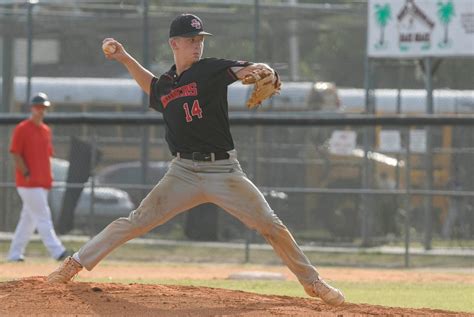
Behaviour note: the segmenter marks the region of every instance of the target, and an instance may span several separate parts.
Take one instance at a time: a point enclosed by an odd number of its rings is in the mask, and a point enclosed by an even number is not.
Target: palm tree
[[[437,12],[439,19],[444,26],[445,30],[444,37],[444,43],[448,43],[448,26],[452,19],[452,18],[455,14],[454,10],[454,6],[452,0],[447,1],[449,2],[444,3],[440,1],[437,3],[438,7],[438,11]]]
[[[391,9],[389,4],[382,5],[376,4],[375,7],[375,14],[377,22],[381,28],[381,33],[379,43],[381,45],[385,44],[384,43],[384,31],[386,26],[388,22],[391,18]]]

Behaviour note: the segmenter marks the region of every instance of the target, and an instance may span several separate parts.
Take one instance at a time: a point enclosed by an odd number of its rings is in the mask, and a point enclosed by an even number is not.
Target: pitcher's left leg
[[[304,288],[308,295],[321,298],[327,303],[333,305],[341,305],[344,301],[344,297],[340,291],[334,288],[325,282],[319,277],[319,273],[304,254],[287,228],[270,207],[266,201],[263,195],[253,183],[248,179],[244,173],[238,171],[231,173],[224,173],[209,177],[213,180],[208,187],[208,195],[212,201],[239,219],[249,227],[257,230],[273,248],[287,266],[296,276]]]
[[[271,244],[275,251],[294,274],[295,274],[302,284],[308,284],[319,276],[318,272],[303,253],[287,228],[269,206],[263,195],[247,177],[241,172],[233,172],[224,174],[212,175],[212,180],[207,188],[208,194],[212,201],[240,220],[249,227],[256,230]]]

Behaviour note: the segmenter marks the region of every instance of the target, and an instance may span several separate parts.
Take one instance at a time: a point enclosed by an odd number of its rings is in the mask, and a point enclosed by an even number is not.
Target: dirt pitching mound
[[[0,315],[41,315],[45,316],[58,315],[100,315],[123,316],[259,316],[356,316],[360,315],[421,316],[466,316],[470,314],[456,313],[440,310],[396,308],[355,304],[345,304],[339,307],[332,307],[324,304],[317,299],[277,296],[260,295],[246,292],[211,288],[162,285],[97,283],[74,282],[52,285],[45,282],[45,277],[32,277],[18,280],[0,283]]]

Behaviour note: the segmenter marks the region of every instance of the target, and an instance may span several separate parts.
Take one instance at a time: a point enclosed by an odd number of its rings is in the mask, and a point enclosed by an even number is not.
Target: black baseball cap
[[[49,107],[51,104],[49,100],[47,95],[44,93],[40,92],[31,99],[31,106],[39,105],[43,105],[44,106]]]
[[[201,19],[195,15],[191,14],[181,14],[175,18],[172,22],[170,26],[169,36],[170,38],[178,36],[183,37],[192,37],[198,35],[207,35],[212,36],[212,34],[204,31],[203,24]]]

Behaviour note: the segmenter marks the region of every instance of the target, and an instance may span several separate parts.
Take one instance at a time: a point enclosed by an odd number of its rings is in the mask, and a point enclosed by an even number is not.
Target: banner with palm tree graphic
[[[368,34],[367,49],[369,57],[400,58],[415,58],[429,56],[474,56],[474,0],[368,0]]]

